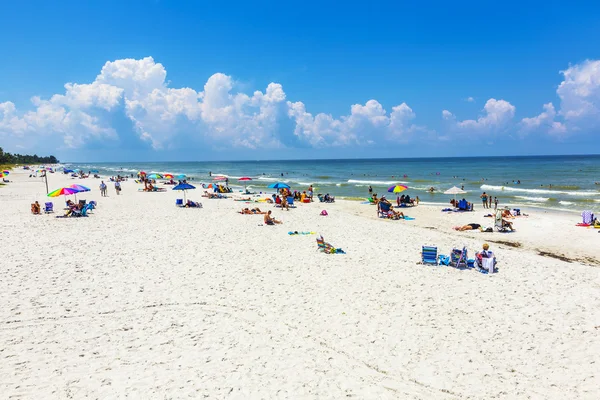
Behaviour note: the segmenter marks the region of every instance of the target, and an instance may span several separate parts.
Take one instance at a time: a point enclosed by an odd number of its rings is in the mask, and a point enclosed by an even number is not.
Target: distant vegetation
[[[41,157],[35,154],[33,155],[29,155],[13,154],[6,152],[0,147],[0,165],[4,164],[8,165],[9,164],[55,164],[60,162],[53,156],[43,156]]]

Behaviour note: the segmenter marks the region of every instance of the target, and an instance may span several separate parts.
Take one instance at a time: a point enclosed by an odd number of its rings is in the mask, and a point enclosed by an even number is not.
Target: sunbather
[[[515,228],[514,230],[512,222],[510,222],[504,219],[502,219],[502,226],[508,228],[512,231],[515,231]]]
[[[275,219],[271,217],[271,210],[269,210],[265,215],[264,219],[264,223],[267,225],[281,224],[282,222]]]
[[[453,228],[454,230],[461,231],[474,230],[478,230],[483,231],[483,229],[481,225],[479,224],[473,223],[462,226],[457,226]]]

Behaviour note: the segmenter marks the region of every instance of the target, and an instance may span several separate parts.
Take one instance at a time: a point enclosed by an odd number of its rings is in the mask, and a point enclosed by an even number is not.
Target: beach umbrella
[[[85,186],[77,184],[73,184],[68,187],[71,188],[78,190],[78,192],[87,192],[91,190],[91,189]]]
[[[175,186],[172,190],[182,190],[184,195],[184,203],[187,203],[186,198],[186,190],[191,190],[196,188],[192,185],[186,183],[182,183]]]
[[[78,169],[74,169],[73,171],[77,173],[78,173],[82,170]]]
[[[455,186],[451,188],[444,192],[444,194],[453,195],[454,195],[454,198],[456,204],[456,195],[459,194],[466,194],[467,192]]]
[[[213,181],[224,181],[228,178],[221,176],[217,176],[213,178]]]
[[[252,178],[248,177],[242,177],[238,179],[239,181],[244,182],[252,181]],[[245,187],[245,191],[247,191],[247,185],[245,182],[244,187]]]
[[[4,170],[1,172],[5,175],[8,175],[10,171],[6,170]]]
[[[146,175],[146,172],[144,171],[140,171],[139,170],[138,175]]]
[[[388,188],[388,192],[393,193],[399,193],[407,189],[408,189],[408,187],[404,185],[395,185]]]
[[[69,187],[63,187],[51,192],[46,195],[49,197],[58,197],[62,195],[65,196],[65,200],[67,195],[75,195],[79,192],[77,189]]]
[[[168,174],[163,174],[163,177],[166,179],[173,179],[174,177],[174,175],[167,173]]]
[[[149,175],[148,174],[147,178],[152,179],[162,179],[162,175],[154,173]]]
[[[276,182],[268,186],[268,188],[270,188],[277,189],[277,190],[285,188],[286,189],[290,189],[290,186],[284,183],[280,182]]]
[[[180,174],[176,176],[176,179],[181,180],[186,179],[187,176],[184,174]]]
[[[95,169],[91,169],[90,172],[93,173],[99,173],[99,170]]]

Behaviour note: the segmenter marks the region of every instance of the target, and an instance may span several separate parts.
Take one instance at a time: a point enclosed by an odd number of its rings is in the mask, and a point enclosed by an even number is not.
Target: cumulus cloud
[[[522,118],[520,130],[523,133],[528,133],[542,130],[553,135],[560,135],[567,132],[566,126],[562,123],[554,120],[556,116],[556,112],[552,103],[548,103],[543,105],[543,112],[538,115],[538,116],[530,118]]]
[[[465,101],[468,102],[473,102],[476,100],[472,97],[470,96],[466,98]]]
[[[377,141],[406,141],[414,132],[425,131],[425,129],[412,123],[416,113],[405,103],[392,107],[392,112],[388,114],[381,104],[375,100],[368,100],[365,105],[357,104],[351,106],[350,114],[339,118],[335,118],[328,114],[320,113],[314,116],[306,110],[305,105],[301,102],[288,102],[289,110],[289,117],[296,121],[295,135],[315,146],[328,145],[339,146],[368,144]]]
[[[420,128],[411,122],[415,117],[413,110],[404,103],[394,107],[389,114],[377,100],[351,106],[350,114],[336,119],[326,114],[310,115],[302,102],[289,102],[281,84],[271,82],[264,91],[256,91],[250,95],[236,91],[236,83],[231,76],[219,73],[210,76],[201,91],[190,88],[169,88],[166,68],[151,57],[140,59],[125,59],[106,62],[92,83],[66,83],[64,93],[52,95],[49,99],[32,98],[33,110],[19,114],[12,102],[0,103],[0,134],[22,137],[27,134],[38,137],[46,135],[62,141],[64,147],[82,147],[89,139],[118,140],[119,136],[111,121],[115,114],[123,115],[130,123],[138,137],[156,149],[170,148],[178,134],[190,140],[197,139],[214,146],[234,146],[254,149],[260,147],[282,148],[282,139],[285,135],[281,127],[291,124],[296,142],[317,146],[332,146],[370,143],[373,139],[392,140],[404,140]]]
[[[451,129],[462,132],[496,133],[506,130],[514,118],[516,107],[504,100],[498,100],[491,98],[486,103],[483,109],[483,115],[475,120],[467,120],[459,121],[449,110],[442,110],[442,116],[449,124]]]

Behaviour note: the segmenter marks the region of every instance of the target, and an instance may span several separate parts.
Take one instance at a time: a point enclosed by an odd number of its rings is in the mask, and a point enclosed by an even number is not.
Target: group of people
[[[498,205],[498,201],[497,197],[493,197],[485,192],[484,191],[480,197],[482,200],[483,208],[487,208],[490,209],[492,205],[492,200],[494,203],[494,208],[497,209]]]
[[[382,214],[388,218],[393,219],[404,219],[405,217],[404,213],[400,211],[395,211],[390,201],[383,195],[379,200],[377,204],[378,208],[378,215]]]
[[[102,197],[107,197],[107,190],[108,188],[104,181],[101,181],[101,184],[99,185],[99,189]],[[115,190],[117,195],[120,195],[121,189],[121,185],[120,181],[116,180],[115,182],[114,180]]]

